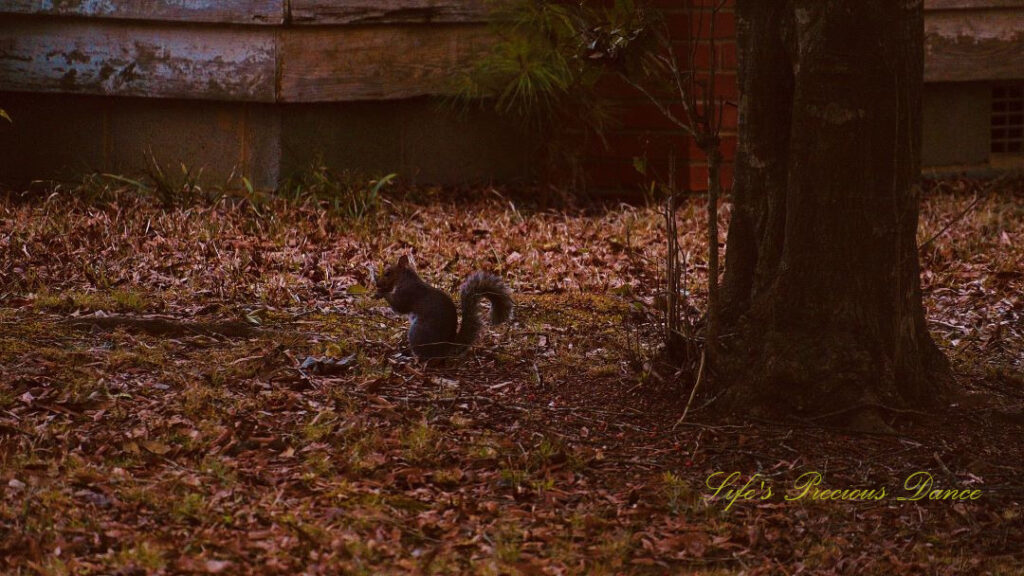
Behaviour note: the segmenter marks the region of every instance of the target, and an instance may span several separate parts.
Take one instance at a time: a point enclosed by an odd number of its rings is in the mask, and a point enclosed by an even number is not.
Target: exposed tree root
[[[165,317],[102,316],[104,317],[82,317],[66,320],[72,328],[85,329],[115,330],[121,329],[146,333],[151,335],[176,337],[200,335],[239,338],[257,336],[267,331],[240,321],[208,322],[197,322]]]

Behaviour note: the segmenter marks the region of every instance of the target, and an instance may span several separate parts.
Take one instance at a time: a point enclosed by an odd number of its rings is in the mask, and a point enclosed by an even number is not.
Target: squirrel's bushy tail
[[[457,336],[457,343],[463,346],[468,346],[474,342],[482,326],[478,309],[481,298],[487,298],[491,304],[491,311],[489,321],[491,325],[503,323],[511,317],[513,306],[510,290],[497,276],[483,272],[475,272],[466,279],[460,288],[461,324]]]

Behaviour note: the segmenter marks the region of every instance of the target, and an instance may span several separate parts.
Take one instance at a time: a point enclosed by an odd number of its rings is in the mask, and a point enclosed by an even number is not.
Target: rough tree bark
[[[884,427],[877,408],[903,406],[940,397],[948,382],[948,365],[927,331],[921,299],[916,238],[920,164],[920,106],[923,66],[922,0],[736,0],[740,50],[740,120],[733,214],[728,236],[721,315],[726,342],[721,365],[733,402],[815,414],[846,414],[858,425]]]

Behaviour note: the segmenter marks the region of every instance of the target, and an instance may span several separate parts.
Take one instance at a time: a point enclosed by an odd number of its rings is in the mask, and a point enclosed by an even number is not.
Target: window
[[[994,86],[992,94],[991,129],[991,152],[995,154],[1024,154],[1024,84]]]

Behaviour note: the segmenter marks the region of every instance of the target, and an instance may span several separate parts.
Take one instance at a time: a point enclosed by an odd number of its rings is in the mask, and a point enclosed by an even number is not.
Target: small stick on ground
[[[174,337],[198,335],[221,336],[232,338],[257,336],[267,331],[240,321],[212,322],[195,322],[169,318],[151,317],[109,316],[105,317],[83,317],[73,318],[66,321],[73,328],[97,328],[103,330],[111,330],[122,329],[147,333],[152,335]]]
[[[672,429],[675,430],[685,419],[694,399],[698,387],[702,379],[705,364],[706,348],[702,352],[696,380],[683,413],[679,420],[674,424]]]

